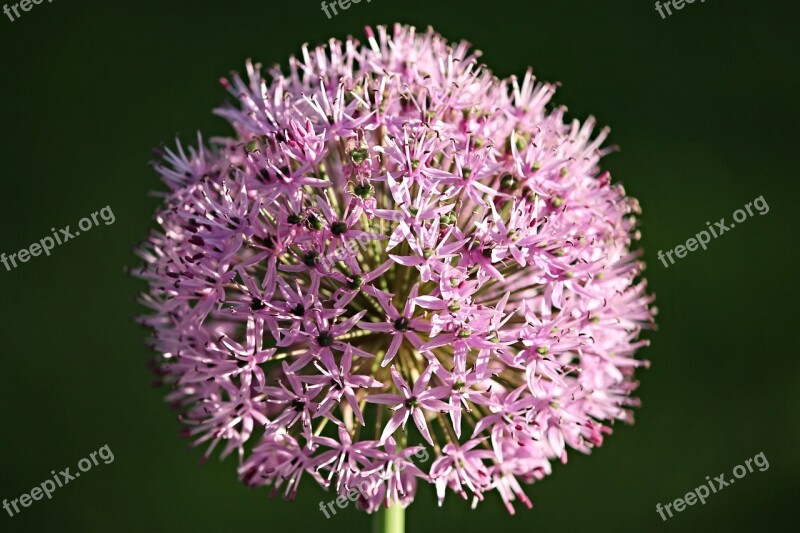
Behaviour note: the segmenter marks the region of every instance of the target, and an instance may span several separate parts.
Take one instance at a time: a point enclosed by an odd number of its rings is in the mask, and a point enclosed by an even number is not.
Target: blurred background
[[[303,44],[363,35],[363,25],[400,22],[433,27],[452,40],[470,40],[498,76],[522,75],[530,64],[540,79],[563,82],[555,102],[567,105],[574,119],[593,115],[612,128],[611,142],[623,149],[605,159],[605,166],[643,206],[642,229],[649,284],[657,296],[659,330],[641,356],[652,361],[652,369],[640,372],[642,405],[635,426],[620,426],[591,457],[575,453],[549,477],[527,489],[535,508],[509,517],[495,493],[474,511],[450,494],[441,510],[431,489],[423,488],[407,514],[407,531],[708,531],[797,530],[799,379],[796,340],[797,274],[798,126],[800,122],[798,8],[793,2],[717,1],[690,4],[663,20],[649,1],[364,0],[328,20],[318,1],[182,2],[43,2],[13,22],[0,14],[0,203],[0,252],[12,253],[108,205],[117,218],[9,272],[0,266],[0,498],[13,499],[107,443],[115,457],[13,517],[0,510],[0,531],[161,531],[284,530],[368,531],[370,518],[350,508],[326,520],[317,505],[333,497],[305,480],[296,501],[269,500],[267,490],[250,491],[237,482],[234,458],[196,466],[202,452],[178,438],[179,426],[144,364],[152,355],[143,345],[144,332],[131,319],[142,311],[133,300],[143,285],[125,274],[124,267],[138,264],[132,250],[152,224],[157,200],[148,193],[162,187],[146,164],[159,142],[230,133],[226,123],[210,112],[227,97],[216,81],[250,57],[266,64],[285,63]],[[656,512],[656,503],[666,504],[761,452],[770,464],[664,523]],[[658,250],[667,251],[761,195],[770,207],[667,269],[657,259]]]

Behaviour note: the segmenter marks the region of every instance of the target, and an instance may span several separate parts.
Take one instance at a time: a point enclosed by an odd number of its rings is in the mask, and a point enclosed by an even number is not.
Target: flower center
[[[306,266],[313,267],[317,265],[320,261],[320,254],[314,251],[311,251],[306,254],[304,258],[304,263]]]
[[[394,321],[394,326],[396,330],[401,332],[406,331],[409,329],[410,320],[405,317],[401,317]]]
[[[334,337],[330,335],[331,334],[326,332],[320,334],[317,338],[318,344],[322,347],[331,347],[334,343]]]

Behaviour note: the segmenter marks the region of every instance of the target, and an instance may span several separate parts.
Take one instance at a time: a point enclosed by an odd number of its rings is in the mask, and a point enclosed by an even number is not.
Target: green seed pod
[[[370,184],[364,184],[362,185],[356,185],[354,188],[354,193],[361,198],[364,199],[371,197],[373,189]]]
[[[360,164],[364,162],[369,156],[368,149],[364,148],[356,149],[351,150],[350,155],[352,161],[356,164]]]
[[[314,214],[309,214],[306,220],[306,224],[309,229],[316,230],[320,230],[323,228],[323,224]]]
[[[259,143],[257,139],[252,139],[246,144],[244,148],[247,153],[255,153],[259,151],[260,147]]]
[[[311,251],[306,254],[303,261],[305,265],[312,268],[316,266],[320,263],[320,254],[314,251]]]

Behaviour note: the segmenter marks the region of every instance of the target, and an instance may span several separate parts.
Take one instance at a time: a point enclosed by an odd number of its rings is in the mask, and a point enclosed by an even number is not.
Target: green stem
[[[387,508],[383,507],[374,515],[372,533],[405,533],[405,509],[396,503]]]

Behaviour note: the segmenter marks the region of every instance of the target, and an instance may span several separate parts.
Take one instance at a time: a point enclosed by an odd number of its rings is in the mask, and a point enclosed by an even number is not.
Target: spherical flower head
[[[236,451],[242,482],[293,498],[303,476],[346,496],[357,490],[357,505],[370,513],[387,504],[409,505],[419,483],[435,484],[440,504],[449,490],[477,504],[487,491],[497,491],[511,513],[516,499],[531,506],[520,486],[545,477],[553,460],[567,461],[567,449],[588,453],[602,442],[614,420],[632,421],[634,370],[646,362],[634,358],[641,330],[653,323],[652,300],[639,276],[643,266],[631,248],[639,206],[598,167],[607,130],[594,134],[594,121],[565,121],[565,109],[548,105],[556,87],[531,76],[499,80],[481,64],[467,43],[450,45],[438,34],[398,25],[392,31],[366,28],[366,43],[335,41],[290,59],[288,73],[248,63],[246,76],[221,81],[238,104],[216,110],[232,124],[235,135],[191,148],[164,149],[155,167],[169,188],[156,218],[159,227],[138,250],[145,264],[137,273],[150,284],[141,301],[152,311],[140,321],[152,329],[157,369],[189,437],[207,447],[204,458],[220,445],[222,457]]]

